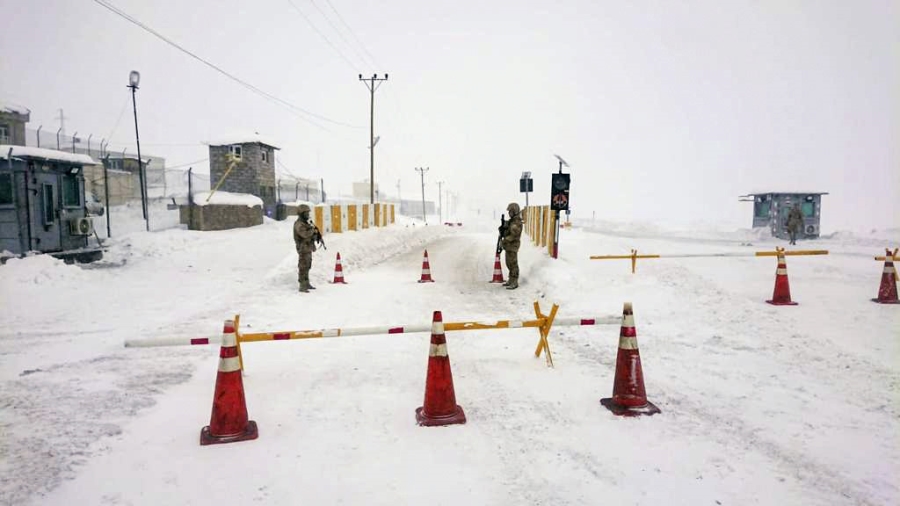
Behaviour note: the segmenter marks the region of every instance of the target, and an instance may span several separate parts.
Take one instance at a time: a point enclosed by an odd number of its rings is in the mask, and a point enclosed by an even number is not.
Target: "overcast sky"
[[[56,132],[58,109],[65,109],[67,132],[113,139],[112,149],[135,148],[127,76],[133,68],[143,75],[137,96],[143,152],[165,157],[170,167],[208,157],[205,142],[240,131],[257,131],[280,142],[279,160],[294,174],[325,179],[327,191],[349,193],[351,181],[368,178],[369,93],[356,75],[389,72],[390,78],[375,94],[376,178],[383,192],[395,196],[399,179],[404,198],[419,197],[417,166],[428,166],[426,197],[436,200],[436,180],[462,195],[473,207],[502,208],[518,195],[518,175],[531,170],[535,178],[534,202],[547,203],[555,152],[571,163],[573,216],[686,224],[701,221],[750,227],[751,207],[737,197],[753,190],[783,189],[830,192],[823,202],[824,230],[900,227],[900,1],[724,1],[662,2],[481,0],[455,2],[327,0],[108,0],[113,5],[212,63],[272,95],[333,121],[310,120],[251,92],[90,0],[0,0],[6,21],[0,32],[0,98],[31,108],[31,126]],[[313,30],[298,8],[329,41]]]

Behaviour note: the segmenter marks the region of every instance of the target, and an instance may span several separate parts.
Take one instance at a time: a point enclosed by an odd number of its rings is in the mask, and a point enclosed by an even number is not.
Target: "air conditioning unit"
[[[69,221],[69,231],[71,235],[90,235],[94,233],[93,223],[91,218],[77,218]]]
[[[808,235],[812,236],[817,234],[817,227],[814,225],[808,225],[805,227],[805,231],[806,235]]]

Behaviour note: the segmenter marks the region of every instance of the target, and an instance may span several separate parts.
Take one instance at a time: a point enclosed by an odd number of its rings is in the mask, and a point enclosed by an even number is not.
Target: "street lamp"
[[[132,89],[133,106],[135,127],[136,140],[138,155],[138,161],[139,177],[141,189],[142,206],[143,216],[145,220],[146,231],[150,231],[145,181],[144,166],[143,161],[141,156],[137,115],[136,106],[136,91],[139,87],[140,75],[139,71],[131,70],[129,77],[129,84],[127,87]],[[123,165],[124,167],[124,158]]]

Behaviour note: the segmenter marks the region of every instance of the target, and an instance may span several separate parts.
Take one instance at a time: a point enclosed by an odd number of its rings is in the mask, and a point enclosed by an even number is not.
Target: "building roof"
[[[741,195],[738,197],[748,197],[753,196],[774,194],[791,195],[827,195],[830,193],[826,192],[802,191],[795,191],[791,190],[789,191],[760,191],[748,193],[747,195]]]
[[[210,146],[223,146],[239,144],[253,144],[253,143],[265,145],[276,149],[280,149],[277,144],[270,139],[255,132],[251,133],[239,133],[219,138],[214,141],[206,142]]]
[[[17,159],[25,159],[46,161],[64,163],[74,165],[97,165],[99,164],[87,155],[41,148],[21,146],[0,145],[0,160],[7,160],[12,148],[12,158]]]
[[[0,112],[4,112],[17,114],[22,115],[29,115],[31,111],[27,108],[10,102],[0,101]]]

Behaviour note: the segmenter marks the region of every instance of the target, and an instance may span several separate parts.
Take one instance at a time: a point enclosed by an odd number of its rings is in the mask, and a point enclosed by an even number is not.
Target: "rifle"
[[[501,215],[501,224],[498,230],[499,234],[497,243],[496,252],[499,255],[502,250],[502,240],[508,229],[508,224],[505,220],[505,216]]]
[[[323,236],[318,228],[311,219],[308,223],[313,226],[315,231],[314,238],[314,242],[318,243],[324,249],[322,250],[327,250],[327,248],[324,241]]]

